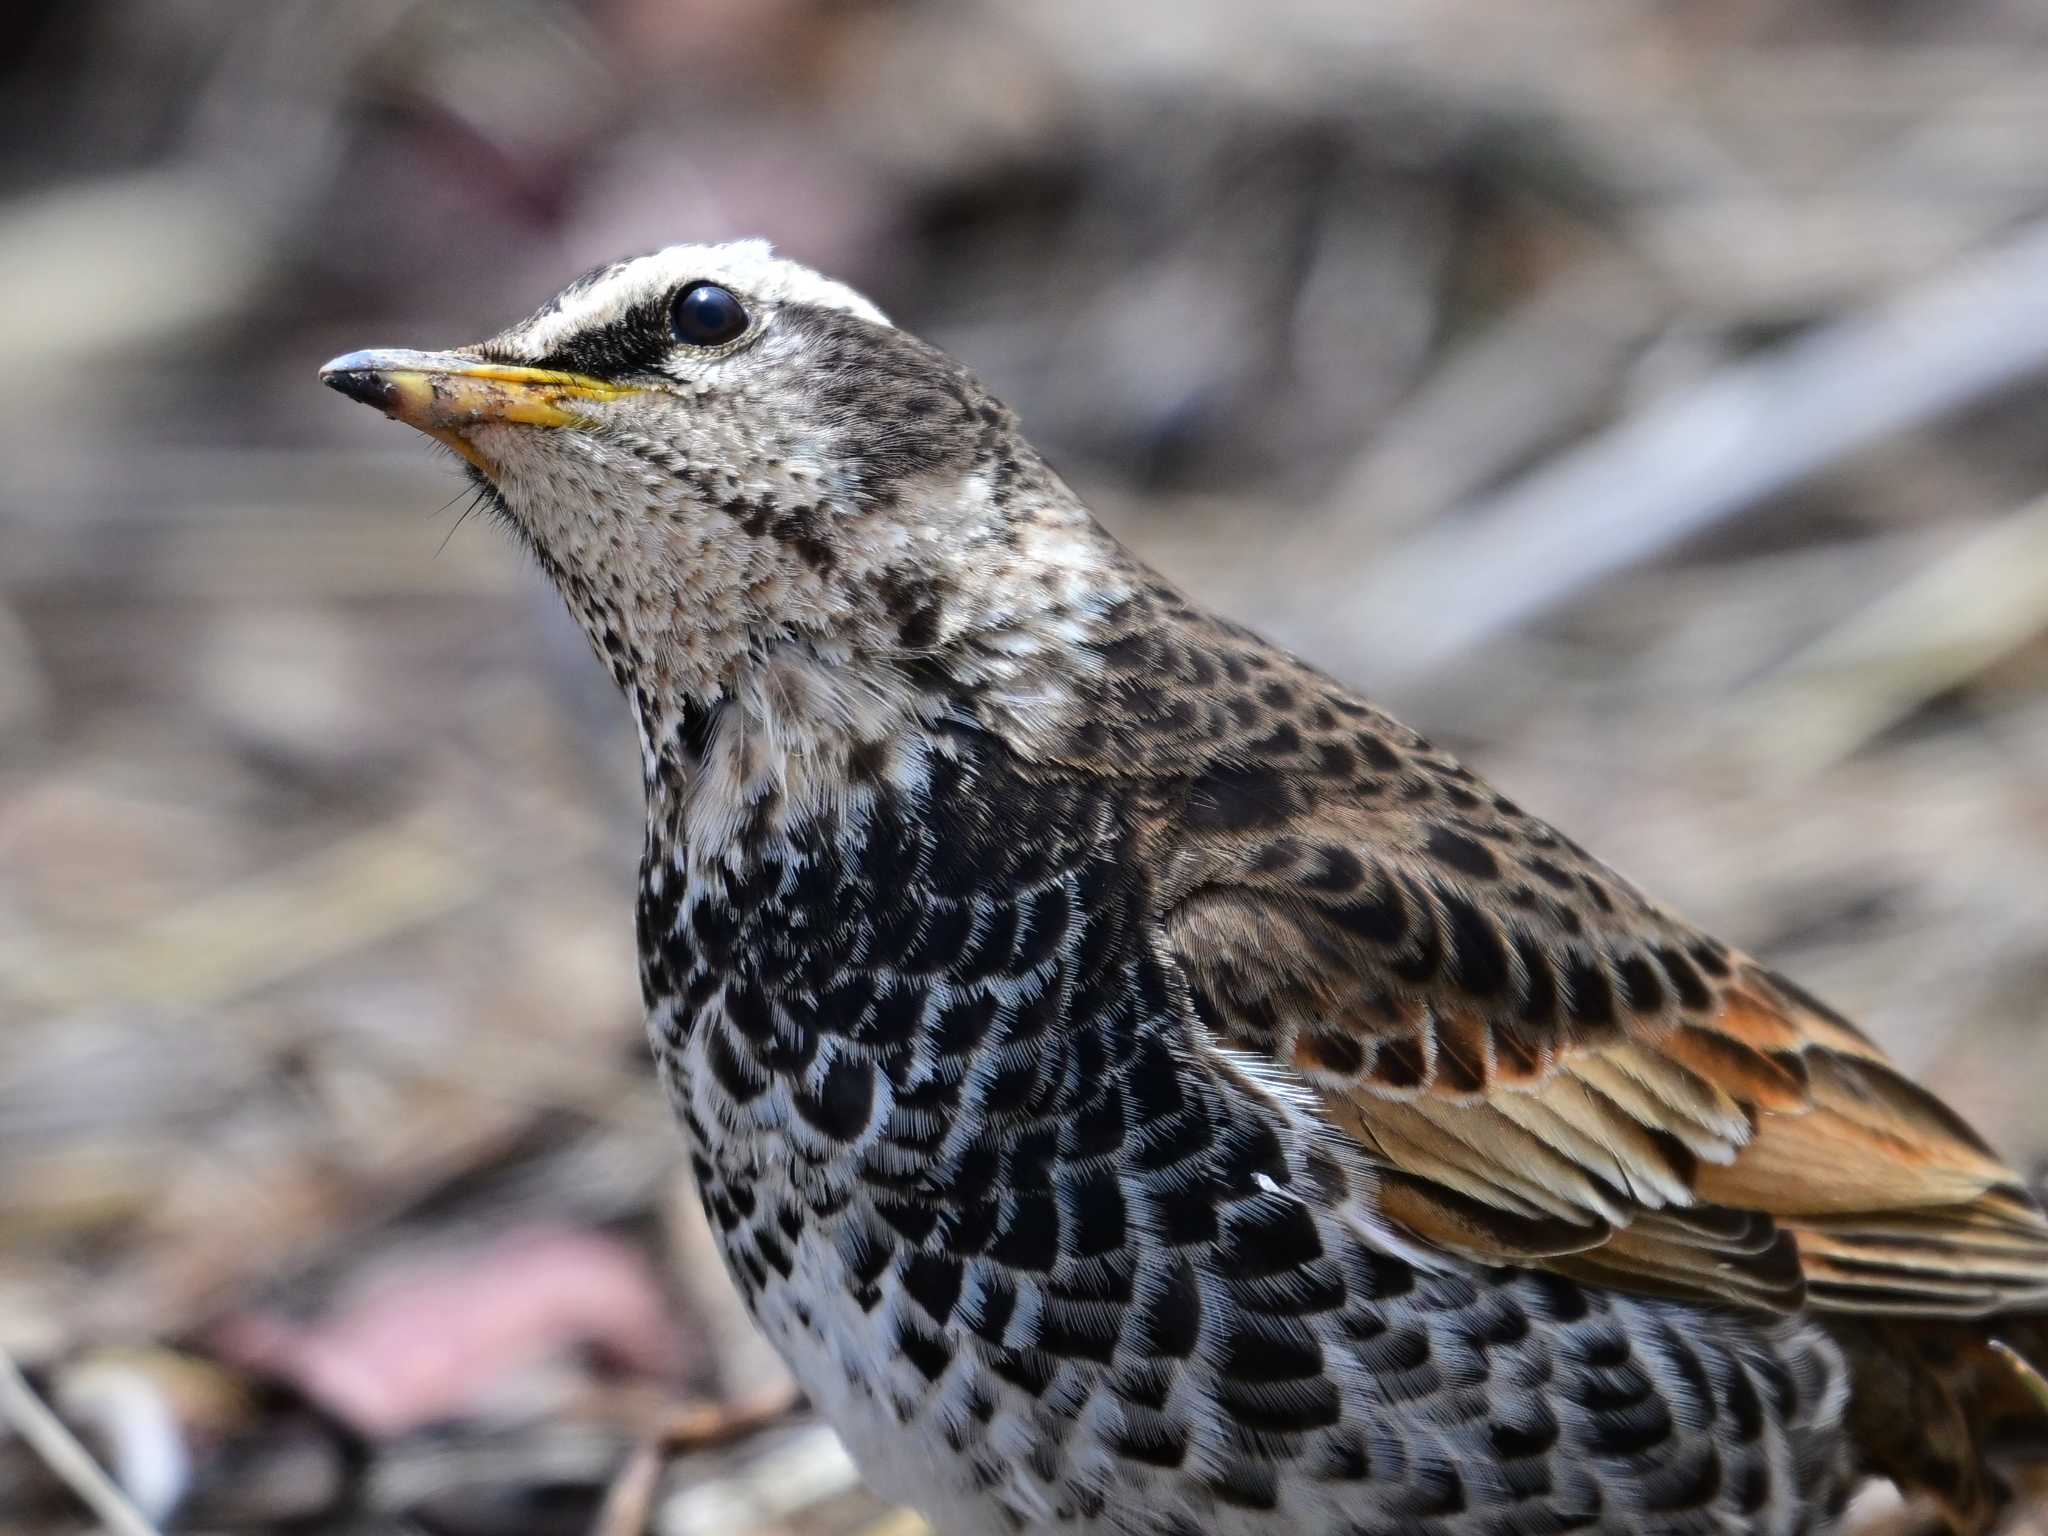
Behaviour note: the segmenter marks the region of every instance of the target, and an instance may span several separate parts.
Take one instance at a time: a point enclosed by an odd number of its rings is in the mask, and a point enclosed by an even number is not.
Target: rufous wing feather
[[[1482,1262],[1542,1264],[1609,1284],[1777,1307],[1967,1315],[2048,1303],[2048,1222],[2012,1173],[1953,1112],[1907,1078],[1851,1023],[1766,967],[1682,923],[1566,838],[1496,794],[1429,744],[1304,670],[1272,697],[1292,700],[1289,722],[1233,753],[1227,740],[1156,786],[1148,832],[1156,867],[1168,871],[1157,921],[1203,1021],[1219,1041],[1279,1061],[1319,1092],[1327,1117],[1382,1168],[1382,1213],[1420,1238]]]
[[[1276,1055],[1318,1087],[1329,1118],[1384,1167],[1383,1212],[1421,1238],[1483,1262],[1540,1263],[1599,1283],[1769,1306],[1971,1315],[2048,1300],[2048,1224],[2011,1172],[1945,1105],[1901,1075],[1861,1033],[1753,961],[1687,933],[1660,912],[1563,938],[1486,893],[1380,857],[1360,838],[1361,897],[1336,899],[1314,882],[1293,892],[1278,878],[1288,866],[1268,852],[1250,852],[1235,888],[1212,878],[1167,919],[1167,933],[1193,982],[1200,1013],[1226,1042]],[[1346,899],[1402,909],[1375,926],[1343,922]],[[1686,972],[1664,965],[1663,955],[1688,955]]]

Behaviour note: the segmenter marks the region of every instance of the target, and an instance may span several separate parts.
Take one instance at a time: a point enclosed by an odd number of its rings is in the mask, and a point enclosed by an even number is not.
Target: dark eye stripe
[[[719,285],[699,282],[675,294],[648,298],[608,325],[563,338],[545,357],[509,359],[597,378],[614,379],[660,372],[681,343],[691,346],[715,346],[742,336],[751,322],[741,301]],[[675,321],[686,295],[713,293],[719,298],[697,300],[692,309],[692,334],[684,334]],[[701,322],[715,319],[724,323],[714,328]],[[697,340],[697,336],[717,336],[717,340]],[[723,303],[731,305],[731,313],[723,313]]]
[[[668,321],[669,303],[665,297],[641,304],[609,325],[566,337],[548,355],[533,360],[535,365],[607,380],[657,372],[676,346]]]

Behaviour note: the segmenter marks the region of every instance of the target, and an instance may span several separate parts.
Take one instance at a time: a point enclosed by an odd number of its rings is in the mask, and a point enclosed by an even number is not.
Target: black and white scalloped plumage
[[[337,359],[329,380],[454,445],[565,597],[635,712],[649,803],[637,928],[650,1037],[734,1282],[874,1485],[954,1535],[1062,1531],[1084,1536],[1526,1536],[1824,1532],[1868,1472],[1930,1491],[1957,1530],[1984,1530],[2007,1493],[1985,1447],[2028,1414],[2025,1384],[1990,1339],[2036,1348],[2048,1331],[2048,1224],[2003,1163],[1843,1018],[1755,962],[1698,932],[1444,754],[1296,658],[1197,608],[1108,537],[974,377],[845,288],[752,244],[676,248],[595,270],[525,321],[474,349]]]

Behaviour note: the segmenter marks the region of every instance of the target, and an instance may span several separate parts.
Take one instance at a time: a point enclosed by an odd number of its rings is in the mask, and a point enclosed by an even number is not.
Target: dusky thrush
[[[1986,1530],[2014,1486],[1991,1452],[2048,1420],[2016,1358],[2048,1348],[2048,1220],[2004,1162],[1842,1016],[1757,961],[1694,929],[1446,754],[1302,661],[1195,605],[1110,538],[975,378],[842,285],[749,244],[680,247],[598,268],[493,340],[449,352],[369,351],[335,359],[324,381],[447,444],[562,593],[633,710],[649,808],[636,923],[649,1036],[735,1285],[874,1485],[955,1536],[1058,1531],[1090,1536],[1529,1536],[1824,1532],[1866,1474],[1931,1493],[1956,1531]]]

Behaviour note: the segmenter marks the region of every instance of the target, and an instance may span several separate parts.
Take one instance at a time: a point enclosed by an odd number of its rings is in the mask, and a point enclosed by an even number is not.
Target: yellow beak
[[[487,474],[492,468],[469,442],[468,433],[478,426],[505,424],[550,427],[588,425],[592,417],[578,403],[606,401],[634,393],[632,389],[577,374],[494,363],[466,355],[393,349],[354,352],[331,360],[320,370],[321,381],[348,397],[373,406],[449,446]]]

